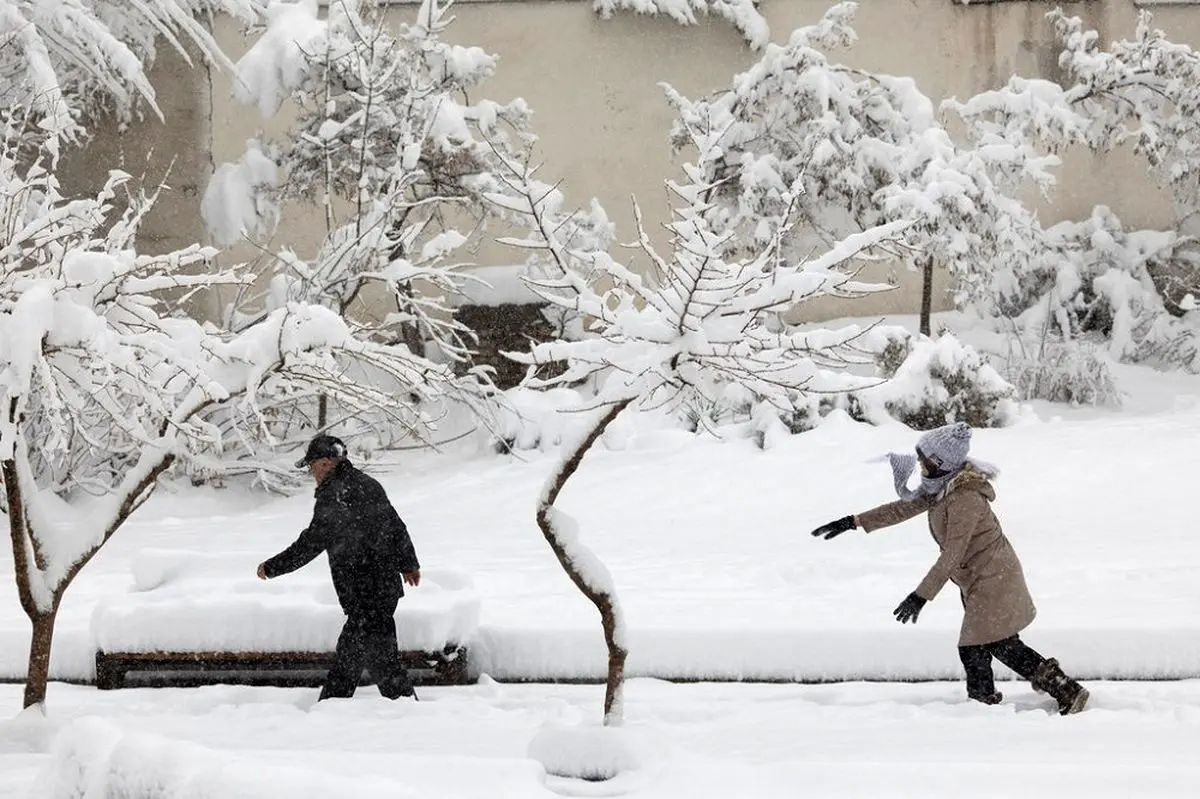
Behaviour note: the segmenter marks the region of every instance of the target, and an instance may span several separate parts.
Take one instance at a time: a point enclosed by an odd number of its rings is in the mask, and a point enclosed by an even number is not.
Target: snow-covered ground
[[[1200,773],[1194,754],[1200,739],[1200,683],[1096,684],[1094,709],[1066,719],[1043,713],[1044,702],[1026,688],[1011,689],[1009,705],[988,708],[965,701],[957,684],[847,684],[823,686],[731,685],[674,685],[639,679],[628,688],[628,727],[646,743],[646,764],[614,785],[564,785],[545,778],[539,765],[526,756],[528,743],[545,724],[596,722],[602,690],[599,686],[521,686],[490,684],[454,689],[425,689],[420,703],[389,703],[370,690],[347,702],[326,703],[307,711],[312,691],[221,687],[181,690],[134,689],[106,694],[83,688],[54,686],[58,720],[67,730],[75,717],[93,716],[119,728],[197,744],[217,753],[175,752],[175,759],[162,756],[163,741],[135,740],[124,754],[127,773],[187,773],[200,782],[260,786],[262,777],[273,779],[272,794],[291,797],[425,797],[443,799],[532,799],[555,796],[554,787],[587,795],[624,794],[639,799],[784,799],[788,797],[1005,797],[1122,797],[1195,797]],[[0,796],[22,796],[48,758],[23,750],[38,738],[16,722],[0,722]],[[97,795],[215,799],[269,795],[244,789],[240,792],[114,793]],[[0,703],[10,708],[20,699],[16,687],[0,687]],[[332,775],[347,780],[344,793],[319,790]],[[61,759],[53,764],[67,776],[78,760]],[[367,792],[380,779],[390,788]]]
[[[916,627],[896,625],[890,611],[916,584],[937,554],[921,520],[868,537],[854,532],[827,543],[807,533],[823,522],[892,497],[887,466],[866,461],[890,449],[910,448],[916,435],[900,426],[875,428],[838,420],[762,452],[747,439],[697,437],[645,421],[620,424],[588,458],[560,501],[580,522],[583,537],[611,567],[631,629],[630,673],[673,677],[878,679],[892,677],[957,679],[958,599],[949,589],[926,609]],[[1192,796],[1200,773],[1192,763],[1200,741],[1200,681],[1095,683],[1092,710],[1068,720],[1046,714],[1046,700],[1017,682],[1001,684],[1009,702],[996,709],[964,704],[961,684],[884,685],[856,682],[825,686],[677,685],[639,679],[629,691],[627,717],[657,752],[624,787],[638,796]],[[1200,551],[1192,490],[1200,465],[1200,380],[1138,371],[1125,374],[1133,391],[1123,413],[1039,408],[1013,428],[977,432],[974,453],[1002,467],[996,508],[1021,557],[1041,615],[1025,638],[1081,677],[1200,677]],[[425,690],[421,704],[387,704],[369,687],[352,701],[305,711],[315,692],[241,688],[115,692],[54,684],[50,691],[51,727],[93,714],[127,731],[159,734],[283,766],[392,778],[418,796],[548,796],[540,768],[525,753],[542,724],[597,720],[600,687],[498,685],[488,680],[471,688]],[[497,678],[598,677],[604,662],[596,612],[568,583],[533,523],[533,502],[557,453],[527,452],[511,458],[463,451],[450,455],[404,457],[380,474],[431,573],[468,574],[479,599],[475,667]],[[61,610],[53,670],[60,677],[87,678],[92,671],[92,614],[101,600],[131,591],[138,555],[152,548],[196,553],[194,569],[231,595],[253,588],[256,564],[290,542],[307,521],[312,498],[270,499],[234,491],[162,490],[79,578]],[[0,726],[0,795],[21,795],[46,760],[49,734],[22,721]],[[0,555],[0,675],[22,673],[28,633],[11,581],[11,555]],[[270,583],[270,590],[316,591],[327,573],[321,558],[299,574]],[[19,689],[0,686],[0,708],[18,709]],[[144,588],[164,575],[148,576],[143,553],[137,585]],[[230,636],[247,633],[230,614]]]

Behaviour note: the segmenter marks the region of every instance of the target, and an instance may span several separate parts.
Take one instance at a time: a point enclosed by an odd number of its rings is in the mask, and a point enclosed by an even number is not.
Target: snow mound
[[[151,549],[140,551],[132,560],[133,592],[106,598],[96,605],[91,618],[91,634],[96,650],[111,652],[179,651],[333,652],[344,618],[329,578],[322,569],[310,568],[269,581],[261,581],[253,574],[256,564],[243,556]],[[435,651],[449,644],[466,644],[473,639],[479,624],[481,602],[469,577],[453,570],[423,570],[420,587],[408,587],[396,613],[398,640],[401,649]],[[242,579],[229,577],[240,572],[248,575]]]
[[[126,732],[97,718],[83,718],[66,728],[57,739],[49,758],[28,795],[40,799],[103,799],[110,796],[125,799],[248,799],[267,796],[285,796],[291,799],[324,799],[335,796],[351,796],[361,799],[414,799],[417,795],[396,782],[380,778],[335,776],[312,770],[253,762],[195,745],[148,734]]]
[[[585,399],[581,393],[573,389],[560,387],[544,390],[516,387],[505,392],[505,403],[498,409],[496,431],[488,434],[500,440],[493,445],[500,451],[515,451],[530,450],[553,451],[565,441],[572,441],[588,429],[591,422],[589,414],[571,412],[585,406]]]
[[[552,723],[544,726],[532,739],[528,748],[528,757],[542,764],[548,775],[595,782],[612,780],[620,776],[645,769],[649,759],[646,744],[639,735],[625,728],[604,726],[578,726]]]

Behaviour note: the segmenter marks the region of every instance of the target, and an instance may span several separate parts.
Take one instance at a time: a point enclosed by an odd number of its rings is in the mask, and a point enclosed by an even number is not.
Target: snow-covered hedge
[[[880,354],[877,363],[884,382],[875,387],[855,393],[850,401],[851,414],[876,423],[885,415],[920,431],[963,420],[975,428],[1004,426],[1014,421],[1018,410],[1015,388],[998,373],[983,355],[950,334],[945,333],[935,339],[900,336],[892,338]]]
[[[986,356],[948,333],[933,339],[914,336],[898,328],[884,330],[868,343],[875,345],[875,368],[879,383],[868,388],[848,389],[844,393],[796,394],[789,409],[782,410],[743,392],[729,392],[722,401],[686,408],[680,423],[690,431],[710,430],[727,425],[738,425],[765,450],[781,438],[815,429],[832,413],[843,413],[857,421],[880,425],[893,419],[920,431],[963,420],[973,427],[998,427],[1013,423],[1019,411],[1017,402],[1025,396],[993,367]],[[1062,376],[1055,374],[1043,379],[1058,379]]]

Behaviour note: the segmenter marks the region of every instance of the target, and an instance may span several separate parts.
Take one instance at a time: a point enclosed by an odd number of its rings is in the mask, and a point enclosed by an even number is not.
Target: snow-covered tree
[[[288,248],[270,260],[266,293],[243,295],[230,314],[233,327],[250,324],[281,302],[302,300],[322,304],[351,321],[364,340],[405,343],[414,355],[469,365],[472,333],[453,317],[450,300],[470,278],[461,271],[468,263],[456,254],[477,244],[484,226],[497,209],[484,198],[500,189],[493,176],[497,151],[506,152],[510,136],[523,137],[530,112],[520,99],[506,104],[467,97],[496,71],[496,57],[476,47],[462,47],[442,42],[448,3],[432,0],[422,3],[413,22],[391,26],[378,2],[332,1],[323,19],[314,0],[270,5],[266,30],[237,66],[234,95],[271,117],[286,99],[296,108],[296,119],[283,136],[271,141],[254,141],[240,162],[219,166],[204,201],[205,217],[219,244],[270,233],[281,202],[313,202],[324,211],[325,235],[314,257],[303,257]],[[459,385],[463,398],[488,392],[491,382],[478,370],[468,370]],[[322,406],[315,423],[323,428],[329,422]],[[396,385],[400,397],[420,387]]]
[[[1061,224],[1047,231],[1047,256],[1022,263],[1023,271],[1010,285],[1008,316],[1024,315],[1030,328],[1047,327],[1067,341],[1095,331],[1108,340],[1111,356],[1125,360],[1152,360],[1200,368],[1185,299],[1200,290],[1200,254],[1195,246],[1200,222],[1200,53],[1185,45],[1170,42],[1145,10],[1140,13],[1134,39],[1115,42],[1107,51],[1100,46],[1098,32],[1086,30],[1081,20],[1056,11],[1049,13],[1063,51],[1060,58],[1067,84],[1013,76],[1004,87],[944,105],[965,121],[975,148],[1015,147],[1052,154],[1077,145],[1102,154],[1124,146],[1145,157],[1150,171],[1173,192],[1177,217],[1176,228],[1168,231],[1127,231],[1109,208],[1097,207],[1088,221]]]
[[[155,199],[126,193],[127,175],[114,172],[96,197],[65,198],[51,167],[55,155],[45,149],[30,163],[20,146],[39,113],[10,109],[0,121],[0,290],[0,478],[20,601],[33,626],[25,704],[31,707],[44,701],[55,618],[65,591],[87,563],[142,504],[174,461],[208,451],[219,442],[205,415],[218,406],[248,418],[262,417],[262,402],[290,392],[326,391],[347,407],[395,408],[391,394],[354,378],[365,370],[427,385],[450,384],[452,371],[414,358],[406,348],[357,340],[341,318],[324,307],[289,302],[234,337],[185,317],[179,310],[191,294],[242,282],[242,275],[210,268],[214,250],[197,246],[158,256],[139,255],[135,248],[136,231]]]
[[[785,45],[768,45],[758,63],[735,77],[730,87],[702,100],[691,100],[667,86],[668,97],[679,114],[672,134],[676,150],[691,148],[696,141],[714,143],[701,148],[692,180],[710,187],[706,192],[708,225],[725,233],[729,248],[762,249],[786,226],[792,232],[786,250],[796,257],[816,246],[827,246],[852,232],[895,220],[914,220],[902,238],[898,259],[925,273],[922,332],[929,333],[933,272],[945,268],[954,278],[958,304],[991,305],[997,284],[1012,284],[1023,271],[1022,264],[1042,248],[1036,217],[1003,184],[1015,172],[1048,185],[1053,156],[1029,157],[1029,151],[1014,147],[959,148],[940,122],[936,107],[911,78],[869,73],[838,63],[830,53],[857,41],[851,22],[858,4],[844,1],[830,8],[819,23],[796,30]],[[805,189],[797,198],[788,191],[797,182]]]
[[[667,16],[683,25],[695,25],[698,21],[698,15],[715,15],[727,20],[741,33],[749,46],[757,50],[765,46],[769,40],[770,34],[769,26],[759,9],[759,0],[593,0],[593,8],[605,19],[610,19],[617,11],[631,11],[641,14]]]
[[[622,690],[628,646],[624,621],[610,572],[580,538],[575,522],[554,503],[588,451],[618,415],[627,409],[680,408],[699,400],[720,398],[732,390],[747,392],[781,411],[792,409],[797,394],[851,390],[872,382],[837,370],[848,363],[868,361],[863,339],[874,332],[854,326],[833,330],[802,330],[781,321],[782,312],[810,298],[825,295],[852,297],[888,288],[857,282],[851,263],[864,252],[902,234],[908,222],[895,222],[853,234],[820,256],[798,261],[786,256],[787,223],[751,253],[730,255],[730,232],[711,225],[710,183],[667,184],[678,203],[669,231],[672,235],[670,252],[658,252],[650,242],[635,200],[639,248],[651,266],[650,275],[641,275],[603,251],[575,248],[558,238],[556,225],[545,215],[559,208],[557,196],[544,190],[524,161],[510,160],[507,178],[522,199],[495,198],[531,220],[529,235],[508,242],[537,252],[557,266],[557,275],[529,281],[546,300],[579,315],[585,322],[585,335],[532,345],[530,352],[508,354],[529,366],[526,386],[543,389],[580,384],[596,387],[593,399],[579,410],[596,414],[578,442],[565,447],[564,459],[548,480],[536,507],[536,523],[569,577],[600,613],[609,659],[604,711],[606,725],[619,725],[622,719]],[[797,183],[785,187],[784,208],[798,201],[804,187]],[[704,159],[718,143],[706,136],[694,141]],[[545,366],[565,367],[552,376],[538,376]]]
[[[225,66],[229,64],[202,19],[217,13],[230,14],[247,21],[254,20],[262,4],[257,0],[0,0],[0,106],[27,108],[40,122],[35,129],[42,135],[75,139],[82,133],[81,115],[104,109],[126,119],[142,100],[157,114],[156,93],[144,70],[164,42],[190,60],[189,48],[203,58]]]

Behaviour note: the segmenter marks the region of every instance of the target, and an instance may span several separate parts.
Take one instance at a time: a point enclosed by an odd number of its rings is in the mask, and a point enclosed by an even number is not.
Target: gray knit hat
[[[972,430],[970,426],[964,422],[958,422],[931,430],[922,435],[916,446],[917,450],[927,458],[934,461],[946,472],[956,472],[966,465],[969,453]]]
[[[922,476],[920,485],[915,489],[910,489],[907,484],[917,465],[917,457],[910,453],[888,453],[885,457],[891,465],[895,490],[901,499],[911,500],[924,496],[937,496],[963,468],[970,464],[988,476],[998,475],[996,468],[968,457],[972,430],[966,423],[959,422],[931,430],[922,435],[915,449],[940,467],[941,473],[933,477]]]

